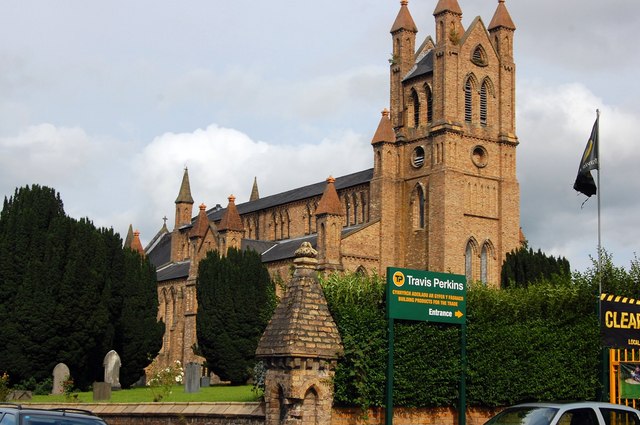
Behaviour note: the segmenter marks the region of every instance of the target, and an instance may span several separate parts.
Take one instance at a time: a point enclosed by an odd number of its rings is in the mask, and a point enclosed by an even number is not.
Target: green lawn
[[[258,401],[258,397],[252,390],[252,385],[238,386],[214,386],[202,388],[196,393],[184,393],[184,386],[173,386],[171,393],[168,397],[162,399],[163,402],[245,402]],[[149,387],[139,387],[126,390],[112,391],[110,403],[130,403],[153,402],[153,393]],[[34,395],[31,402],[36,403],[62,403],[67,401],[89,403],[93,402],[92,392],[79,392],[76,400],[65,400],[64,395]]]

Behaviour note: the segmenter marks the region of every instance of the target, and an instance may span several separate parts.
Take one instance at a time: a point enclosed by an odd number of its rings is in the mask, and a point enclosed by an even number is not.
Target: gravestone
[[[200,388],[201,365],[194,363],[187,363],[185,368],[184,385],[184,389],[185,393],[194,393],[199,392]]]
[[[59,363],[54,367],[53,374],[53,385],[52,394],[63,394],[64,390],[63,387],[63,383],[66,379],[70,377],[70,371],[67,365],[63,363]]]
[[[111,396],[111,384],[107,382],[93,382],[93,401],[106,401],[110,400]]]
[[[205,388],[210,386],[211,384],[210,377],[208,376],[201,376],[200,379],[200,385],[201,389],[203,387]]]
[[[121,385],[119,381],[119,376],[121,364],[120,358],[118,354],[115,350],[111,350],[106,354],[103,362],[104,370],[104,382],[111,384],[111,389],[116,390],[121,389]]]

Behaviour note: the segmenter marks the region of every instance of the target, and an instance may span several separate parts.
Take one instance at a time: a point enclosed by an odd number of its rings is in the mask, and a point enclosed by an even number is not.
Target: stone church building
[[[260,198],[255,179],[250,201],[236,205],[234,195],[229,196],[226,207],[208,208],[201,204],[196,212],[186,169],[175,202],[175,220],[171,230],[165,225],[144,250],[157,269],[160,319],[167,325],[163,347],[158,359],[160,363],[199,361],[191,350],[196,340],[195,325],[197,306],[195,286],[198,263],[210,249],[224,252],[231,247],[258,251],[271,273],[288,279],[295,250],[308,241],[318,252],[318,269],[327,271],[340,270],[382,274],[390,266],[463,274],[470,280],[496,285],[499,281],[501,265],[507,253],[520,246],[519,207],[519,186],[516,178],[515,71],[513,48],[515,26],[504,2],[500,0],[488,26],[477,16],[465,30],[459,0],[439,0],[434,10],[435,34],[417,44],[418,29],[409,10],[407,0],[403,0],[391,29],[390,102],[377,123],[372,116],[371,134],[372,168],[336,178],[319,175],[319,183]]]

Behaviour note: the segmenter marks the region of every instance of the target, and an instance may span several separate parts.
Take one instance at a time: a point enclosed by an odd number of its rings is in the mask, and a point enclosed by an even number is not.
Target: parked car
[[[0,403],[0,425],[106,425],[106,422],[88,410],[65,408],[55,409],[39,409],[12,403]]]
[[[485,425],[640,425],[640,411],[627,406],[598,402],[578,402],[574,403],[530,403],[513,406],[504,410],[485,423]]]

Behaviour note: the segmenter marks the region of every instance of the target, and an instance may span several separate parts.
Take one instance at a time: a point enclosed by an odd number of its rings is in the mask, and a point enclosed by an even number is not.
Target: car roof
[[[62,408],[44,409],[22,405],[14,403],[0,402],[0,412],[9,412],[20,413],[20,415],[27,414],[46,414],[56,416],[64,416],[73,417],[90,418],[96,420],[102,421],[102,419],[89,410],[74,408]]]
[[[591,407],[598,408],[612,408],[636,412],[640,415],[640,411],[629,406],[609,403],[605,402],[589,401],[581,401],[577,402],[542,402],[522,403],[511,407],[547,407],[565,410],[577,408]]]

